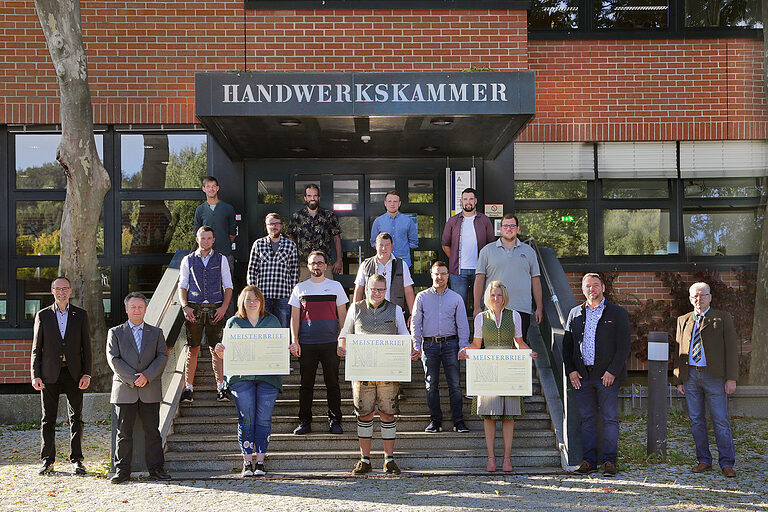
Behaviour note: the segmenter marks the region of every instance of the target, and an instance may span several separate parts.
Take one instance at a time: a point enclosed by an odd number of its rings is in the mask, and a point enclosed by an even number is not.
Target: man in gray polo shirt
[[[210,226],[214,231],[215,242],[213,250],[227,257],[230,269],[234,271],[233,263],[232,246],[236,236],[235,210],[231,205],[218,198],[219,187],[217,179],[212,176],[206,176],[202,181],[202,189],[206,196],[206,201],[196,208],[194,216],[194,226],[195,234],[201,226]]]
[[[486,245],[479,253],[474,288],[474,316],[481,314],[486,282],[497,280],[502,281],[506,287],[509,295],[508,308],[516,311],[521,315],[523,339],[527,342],[527,333],[531,320],[531,314],[535,314],[536,323],[540,323],[543,315],[542,292],[539,267],[535,251],[528,245],[521,242],[517,237],[520,227],[517,217],[512,214],[505,214],[502,220],[500,238],[494,243]],[[532,298],[536,305],[535,312],[532,306]]]

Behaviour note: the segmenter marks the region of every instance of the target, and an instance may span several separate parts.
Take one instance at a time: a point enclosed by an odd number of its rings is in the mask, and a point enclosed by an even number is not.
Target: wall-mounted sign
[[[485,215],[491,218],[502,218],[504,214],[504,209],[503,204],[485,204]]]

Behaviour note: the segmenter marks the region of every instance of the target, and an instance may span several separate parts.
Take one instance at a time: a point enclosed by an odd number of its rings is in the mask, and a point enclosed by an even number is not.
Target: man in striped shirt
[[[299,426],[294,430],[294,434],[299,435],[311,433],[312,409],[315,379],[318,363],[322,364],[324,381],[327,389],[327,399],[329,423],[329,432],[335,434],[343,433],[341,425],[342,416],[340,387],[338,382],[339,364],[339,357],[336,350],[339,327],[343,324],[346,314],[347,295],[340,283],[325,277],[328,259],[322,251],[312,251],[308,257],[308,267],[311,278],[295,286],[289,299],[291,307],[291,325],[292,343],[289,351],[299,359],[301,380],[299,396]]]

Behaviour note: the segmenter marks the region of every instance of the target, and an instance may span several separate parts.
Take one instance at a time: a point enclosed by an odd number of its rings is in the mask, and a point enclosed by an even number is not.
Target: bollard
[[[667,411],[668,407],[666,394],[668,386],[668,360],[669,356],[668,333],[664,332],[648,332],[648,393],[647,454],[661,454],[666,455],[667,427]]]

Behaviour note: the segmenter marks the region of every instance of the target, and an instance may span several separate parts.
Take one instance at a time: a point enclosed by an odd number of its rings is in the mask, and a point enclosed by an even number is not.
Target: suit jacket
[[[711,375],[734,381],[738,380],[739,366],[739,345],[731,314],[711,307],[702,321],[701,334],[707,368],[707,372]],[[695,322],[692,311],[677,318],[676,340],[678,344],[678,350],[674,362],[674,375],[676,384],[683,384],[688,378],[688,364],[690,343]]]
[[[31,378],[41,378],[44,383],[54,383],[58,380],[62,367],[62,355],[65,357],[68,371],[76,382],[84,375],[91,375],[92,358],[90,340],[89,324],[86,311],[70,304],[65,334],[63,338],[60,333],[55,311],[56,303],[37,312],[34,323],[31,359]]]
[[[620,380],[626,377],[626,362],[630,353],[631,343],[631,336],[629,318],[626,310],[622,307],[606,301],[602,315],[596,327],[595,340],[595,357],[593,375],[601,377],[606,370]],[[580,306],[575,307],[570,311],[563,341],[563,356],[566,375],[575,370],[586,379],[587,371],[582,356],[582,348],[586,318],[586,302]]]
[[[133,334],[131,325],[129,321],[110,329],[107,338],[107,356],[109,365],[114,372],[110,402],[118,404],[127,404],[139,401],[146,403],[160,402],[162,398],[161,376],[168,360],[166,343],[161,329],[144,323],[141,352],[139,353]],[[136,379],[136,373],[143,373],[149,381],[144,387],[137,387],[133,384]]]

